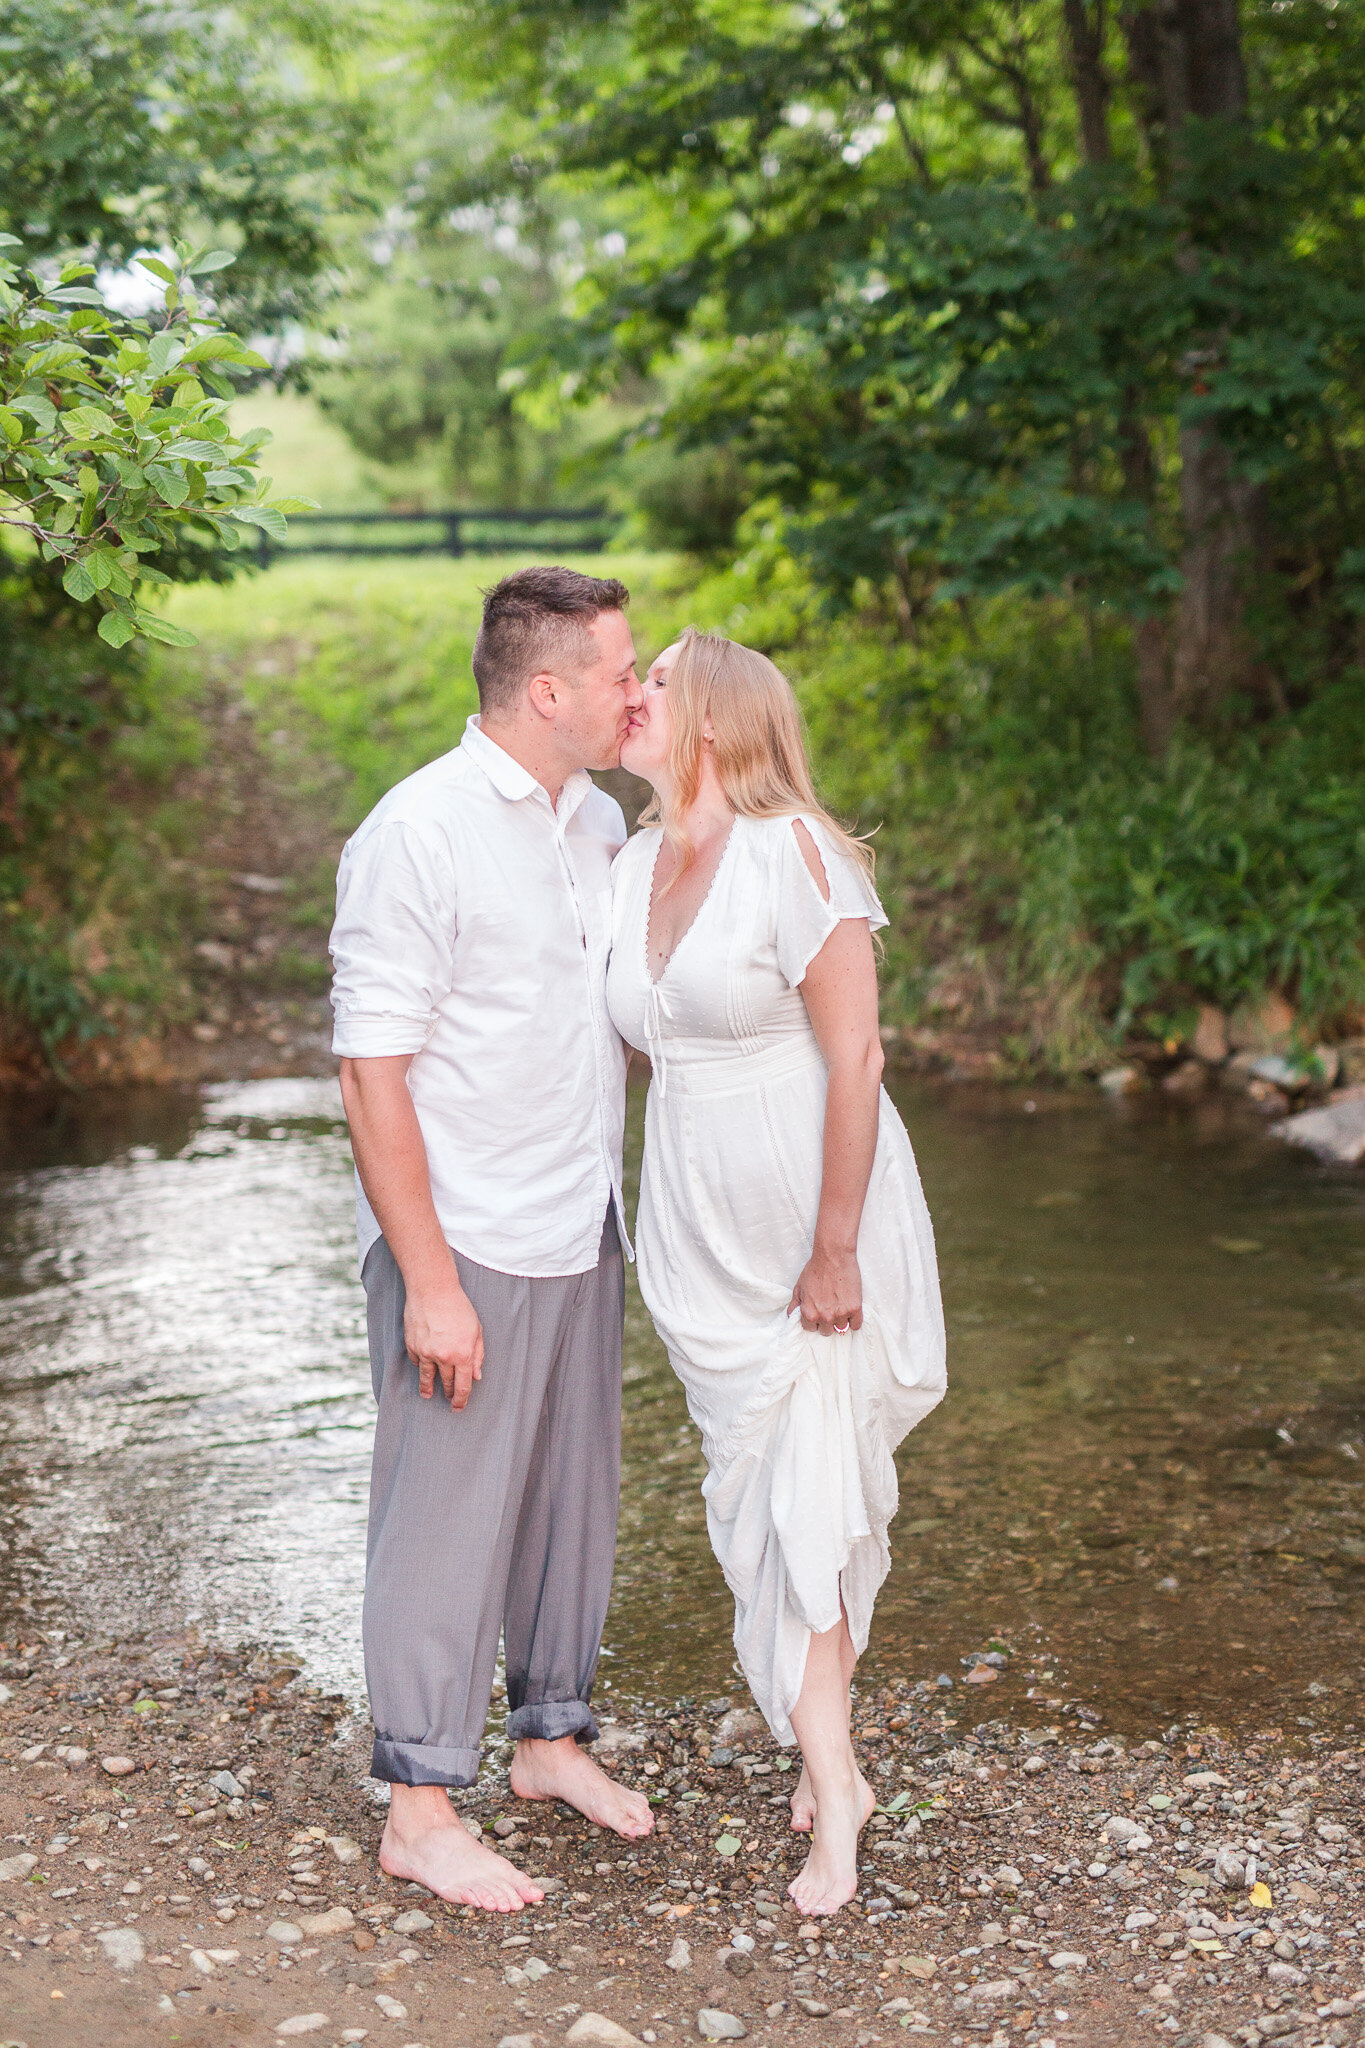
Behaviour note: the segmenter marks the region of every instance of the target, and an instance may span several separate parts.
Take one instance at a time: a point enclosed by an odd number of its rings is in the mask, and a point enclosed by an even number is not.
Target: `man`
[[[580,1747],[597,1733],[589,1702],[612,1576],[618,1503],[624,1230],[620,1186],[625,1060],[605,1006],[612,858],[626,836],[621,810],[585,773],[615,765],[641,696],[622,583],[545,566],[511,574],[488,593],[472,660],[481,706],[458,747],[391,790],[343,850],[333,942],[336,1053],[357,1168],[358,1231],[377,1411],[364,1614],[366,1670],[375,1727],[373,1773],[393,1787],[380,1865],[452,1901],[508,1912],[542,1899],[536,1884],[464,1830],[445,1789],[475,1782],[500,1633],[504,1634],[514,1790],[521,1798],[566,1800],[597,1823],[636,1839],[653,1825],[647,1802],[611,1781]]]

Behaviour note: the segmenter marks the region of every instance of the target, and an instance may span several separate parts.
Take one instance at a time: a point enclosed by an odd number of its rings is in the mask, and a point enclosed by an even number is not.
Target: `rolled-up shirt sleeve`
[[[382,824],[346,845],[338,872],[336,919],[329,944],[333,962],[334,1054],[358,1058],[414,1054],[422,1049],[435,1023],[438,1004],[450,989],[457,913],[454,871],[449,851],[437,838],[398,821]]]

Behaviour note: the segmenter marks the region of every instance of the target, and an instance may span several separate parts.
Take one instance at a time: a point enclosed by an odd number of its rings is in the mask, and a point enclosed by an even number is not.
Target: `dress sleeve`
[[[781,841],[777,864],[777,901],[776,938],[778,965],[790,986],[799,987],[810,965],[840,921],[846,918],[865,918],[873,932],[889,922],[873,888],[855,861],[840,847],[820,820],[802,815],[800,821],[809,830],[823,865],[830,893],[826,901],[808,867],[794,829],[795,820],[780,820]]]

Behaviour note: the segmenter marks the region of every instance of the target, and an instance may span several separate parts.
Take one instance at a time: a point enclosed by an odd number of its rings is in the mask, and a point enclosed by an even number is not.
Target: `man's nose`
[[[627,707],[633,711],[642,707],[644,700],[643,688],[635,671],[631,671],[626,694]]]

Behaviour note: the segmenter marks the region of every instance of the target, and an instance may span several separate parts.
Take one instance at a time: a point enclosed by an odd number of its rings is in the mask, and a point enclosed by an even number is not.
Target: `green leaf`
[[[29,393],[22,393],[10,400],[10,408],[29,417],[43,434],[54,431],[58,415],[55,408],[45,396]]]
[[[177,273],[159,259],[146,253],[137,255],[135,262],[169,285],[174,285],[177,281]]]
[[[85,566],[96,590],[106,589],[110,584],[112,556],[108,550],[96,549],[85,557]]]
[[[139,609],[137,619],[140,630],[149,638],[172,646],[187,647],[197,645],[196,636],[184,628],[167,620],[159,615]]]
[[[319,501],[308,497],[292,496],[270,500],[270,508],[286,515],[321,509]]]
[[[227,512],[227,516],[248,524],[256,525],[275,538],[283,539],[287,537],[287,520],[274,506],[255,505],[232,508]]]
[[[184,352],[184,343],[179,335],[163,331],[152,338],[148,348],[148,356],[153,370],[160,376],[176,364]]]
[[[22,247],[22,239],[8,233],[0,233],[0,247]]]
[[[118,612],[110,611],[101,616],[97,630],[100,638],[112,646],[121,647],[127,644],[134,636],[136,629],[133,623]]]
[[[67,567],[62,579],[63,587],[70,597],[79,602],[84,602],[95,594],[96,585],[84,560],[76,560]]]
[[[221,270],[238,260],[233,252],[219,249],[210,251],[206,254],[193,260],[188,266],[189,274],[197,276]]]
[[[183,505],[188,495],[188,484],[183,474],[160,462],[154,462],[147,465],[145,474],[148,481],[167,504],[177,508]]]
[[[215,443],[206,440],[189,439],[173,441],[163,452],[168,459],[196,462],[210,462],[217,464],[221,459],[221,451]]]
[[[15,445],[24,437],[24,423],[16,413],[6,408],[0,407],[0,428],[11,445]]]
[[[105,303],[102,294],[90,288],[77,286],[65,287],[58,286],[45,292],[40,296],[45,300],[53,300],[67,304],[93,306],[103,309]]]

